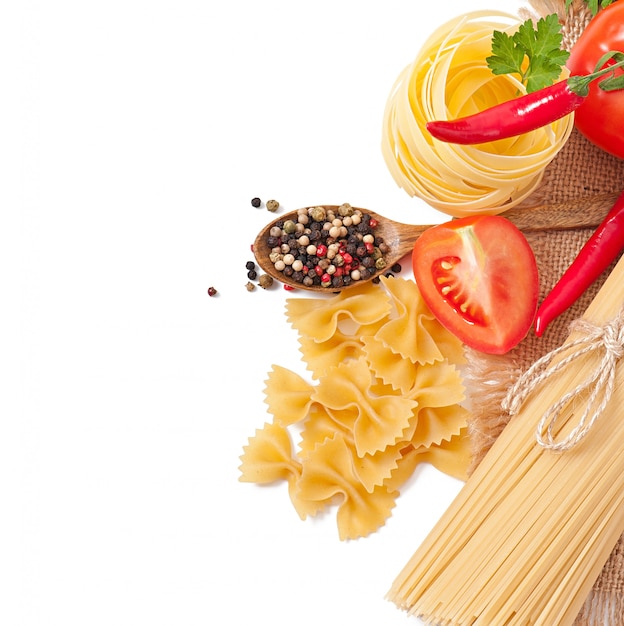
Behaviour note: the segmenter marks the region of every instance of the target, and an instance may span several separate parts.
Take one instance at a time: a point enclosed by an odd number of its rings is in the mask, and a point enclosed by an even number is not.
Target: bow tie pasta
[[[287,300],[286,318],[299,335],[300,353],[314,383],[288,369],[274,364],[265,383],[265,399],[271,419],[244,445],[240,468],[240,481],[263,484],[286,481],[292,505],[303,520],[330,507],[335,507],[339,538],[345,540],[366,536],[383,526],[394,508],[401,489],[419,463],[426,462],[454,477],[466,480],[470,457],[463,383],[458,365],[463,362],[463,345],[439,324],[424,303],[413,280],[382,277],[380,284],[364,283],[355,290],[325,298],[296,298]]]

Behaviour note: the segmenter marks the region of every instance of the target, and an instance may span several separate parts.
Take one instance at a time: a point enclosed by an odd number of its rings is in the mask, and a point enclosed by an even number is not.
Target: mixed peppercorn
[[[368,214],[345,203],[334,210],[319,206],[299,209],[296,220],[279,221],[270,231],[267,243],[271,251],[269,256],[277,271],[282,272],[285,277],[304,286],[320,286],[339,289],[359,280],[365,280],[386,268],[384,254],[389,250],[382,238],[374,234],[378,222]]]

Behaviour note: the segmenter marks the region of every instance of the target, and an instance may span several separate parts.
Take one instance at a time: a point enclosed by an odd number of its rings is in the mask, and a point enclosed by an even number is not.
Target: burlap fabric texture
[[[550,290],[594,231],[597,216],[605,215],[615,199],[624,189],[624,162],[596,148],[575,130],[566,145],[546,170],[542,183],[533,195],[523,203],[524,208],[554,206],[552,223],[547,223],[543,229],[525,233],[535,253],[540,273],[540,301]],[[470,430],[473,449],[473,469],[481,460],[509,420],[509,415],[502,410],[501,404],[510,387],[520,374],[539,358],[562,344],[568,335],[569,324],[582,315],[608,275],[609,269],[576,304],[549,326],[543,337],[539,338],[531,332],[520,345],[504,356],[491,356],[469,350],[466,372],[469,405],[471,409]],[[613,551],[575,623],[579,626],[624,626],[624,535]],[[575,0],[569,12],[564,11],[564,1],[532,1],[532,17],[557,12],[564,25],[564,43],[570,48],[590,18],[585,3]],[[578,227],[560,226],[557,214],[564,212],[579,217]],[[582,218],[587,214],[587,224]],[[528,11],[521,18],[531,15]]]

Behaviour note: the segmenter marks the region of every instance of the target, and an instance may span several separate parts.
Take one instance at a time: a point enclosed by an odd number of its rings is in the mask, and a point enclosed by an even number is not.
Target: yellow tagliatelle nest
[[[470,456],[466,409],[461,404],[465,391],[457,364],[464,362],[462,343],[439,324],[424,303],[414,281],[383,277],[381,286],[368,283],[328,299],[296,298],[287,301],[287,320],[299,332],[300,350],[314,383],[285,368],[274,365],[266,380],[265,397],[272,420],[264,424],[243,448],[240,481],[265,484],[286,481],[291,502],[302,519],[315,515],[334,505],[341,540],[366,536],[386,523],[402,487],[419,463],[426,462],[459,479],[466,479]],[[300,437],[297,449],[291,442],[296,433]]]
[[[486,58],[491,55],[491,38],[494,30],[513,34],[520,24],[518,19],[504,12],[490,11],[478,11],[465,14],[448,22],[436,30],[425,43],[412,63],[403,70],[392,88],[384,113],[382,137],[382,152],[388,168],[396,183],[410,195],[421,198],[431,206],[447,214],[457,217],[480,213],[500,213],[518,204],[529,196],[540,183],[545,169],[568,139],[573,127],[573,114],[540,129],[512,138],[476,145],[451,144],[433,139],[426,129],[426,122],[434,120],[451,120],[473,114],[526,93],[523,84],[513,75],[494,75],[487,66]]]

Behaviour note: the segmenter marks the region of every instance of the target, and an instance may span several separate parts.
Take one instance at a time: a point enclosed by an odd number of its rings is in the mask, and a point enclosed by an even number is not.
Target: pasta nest
[[[496,214],[516,206],[529,196],[541,182],[545,169],[565,144],[573,128],[574,117],[573,113],[545,127],[512,138],[475,145],[458,145],[435,140],[426,129],[426,122],[434,120],[452,120],[472,114],[527,93],[520,79],[511,75],[494,75],[487,65],[486,59],[491,53],[491,40],[495,29],[513,35],[520,23],[519,19],[507,13],[494,11],[473,11],[450,20],[432,33],[418,52],[413,62],[404,68],[393,85],[385,107],[382,134],[382,153],[387,166],[396,183],[412,197],[419,197],[436,209],[454,217],[483,213]]]

